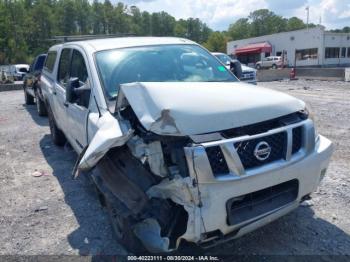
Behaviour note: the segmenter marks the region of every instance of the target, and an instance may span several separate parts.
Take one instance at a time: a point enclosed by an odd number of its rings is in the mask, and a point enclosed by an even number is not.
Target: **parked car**
[[[246,66],[248,65],[242,64],[241,63],[242,71],[242,75],[240,79],[241,81],[256,85],[257,83],[257,70],[253,68]]]
[[[0,65],[0,83],[3,84],[7,84],[12,83],[14,82],[14,78],[13,77],[11,73],[10,75],[10,66],[6,65],[2,65],[1,67]]]
[[[3,66],[3,71],[7,73],[6,74],[9,79],[13,79],[13,81],[22,81],[24,76],[28,71],[29,69],[29,65],[23,64],[18,64],[16,65],[7,65]]]
[[[15,81],[22,81],[24,76],[28,73],[29,69],[29,65],[25,64],[15,64],[17,65],[12,65],[11,70],[11,71],[14,77]]]
[[[100,39],[65,43],[51,47],[48,53],[58,57],[52,63],[47,59],[41,75],[41,87],[48,112],[51,136],[55,144],[62,145],[68,141],[79,155],[72,173],[74,177],[90,174],[98,190],[101,202],[109,212],[115,234],[119,241],[136,254],[146,252],[163,253],[178,249],[182,241],[192,242],[204,247],[210,247],[241,236],[266,224],[292,211],[315,190],[326,173],[333,149],[331,141],[316,133],[313,120],[304,102],[289,95],[261,87],[257,88],[239,81],[220,61],[214,58],[208,51],[192,41],[178,38],[131,37]]]
[[[232,63],[238,63],[241,68],[241,73],[239,78],[240,80],[248,83],[255,84],[257,83],[256,74],[256,69],[252,68],[240,63],[237,59],[234,59],[230,58],[227,54],[216,52],[211,53],[218,58],[228,69],[231,69],[232,67]]]
[[[47,114],[44,102],[43,103],[42,91],[41,93],[40,82],[41,72],[43,68],[45,60],[47,56],[46,54],[39,54],[34,60],[30,66],[28,73],[25,76],[23,80],[23,85],[25,102],[27,105],[34,104],[34,99],[35,97],[37,108],[38,113],[40,116],[44,116]]]
[[[267,57],[262,60],[257,62],[255,66],[257,70],[258,69],[265,68],[270,68],[277,69],[277,68],[282,66],[283,64],[282,57],[280,56],[270,56],[268,57]]]

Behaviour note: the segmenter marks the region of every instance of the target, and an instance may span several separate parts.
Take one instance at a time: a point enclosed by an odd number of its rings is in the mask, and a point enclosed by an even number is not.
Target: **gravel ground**
[[[47,118],[42,118],[37,115],[34,106],[24,106],[23,101],[23,92],[19,91],[0,92],[0,247],[0,255],[9,254],[19,254],[23,255],[46,254],[58,255],[67,254],[126,254],[126,252],[114,239],[106,212],[101,208],[97,200],[94,189],[89,180],[81,176],[77,181],[72,180],[70,175],[76,156],[70,147],[59,148],[53,145],[50,138]],[[350,159],[350,83],[319,81],[297,81],[266,82],[260,85],[283,91],[302,99],[310,105],[315,116],[319,132],[332,140],[336,148],[329,170],[318,191],[313,194],[312,199],[293,212],[266,226],[239,239],[230,242],[214,249],[202,251],[203,254],[242,254],[247,255],[262,254],[266,255],[285,254],[329,255],[350,254],[350,179],[349,175]],[[43,173],[40,177],[33,177],[34,172]]]

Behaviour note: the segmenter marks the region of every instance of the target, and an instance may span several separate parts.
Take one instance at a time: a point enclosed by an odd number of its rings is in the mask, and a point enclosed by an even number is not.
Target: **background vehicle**
[[[114,231],[119,241],[134,252],[170,252],[177,249],[182,241],[192,242],[204,247],[210,247],[241,236],[266,224],[293,210],[314,191],[326,172],[333,149],[330,141],[315,132],[314,124],[304,102],[283,93],[242,83],[218,60],[199,45],[189,40],[176,38],[130,37],[124,38],[91,40],[67,43],[50,47],[41,78],[41,86],[48,113],[51,136],[56,145],[63,145],[67,140],[79,155],[73,173],[75,177],[82,171],[86,174],[90,174],[110,215]]]
[[[238,63],[241,68],[241,73],[239,79],[244,82],[255,84],[256,84],[257,79],[256,78],[256,69],[252,68],[240,63],[237,59],[233,59],[231,58],[227,55],[223,53],[215,52],[211,53],[218,58],[223,64],[225,64],[228,69],[232,68],[231,67],[232,63]]]
[[[27,105],[32,104],[34,104],[34,99],[35,97],[37,107],[38,115],[43,116],[47,114],[46,110],[42,95],[41,89],[40,86],[40,78],[42,69],[46,58],[46,54],[41,54],[36,57],[30,66],[29,71],[24,77],[23,82],[23,86],[24,92],[25,102]]]
[[[267,57],[262,60],[257,62],[255,66],[256,69],[266,68],[270,68],[277,69],[277,68],[282,66],[283,65],[282,58],[281,56],[271,56]]]
[[[11,66],[11,71],[13,75],[15,80],[18,81],[22,81],[24,76],[28,73],[29,69],[29,65],[25,64],[16,64]]]
[[[10,73],[10,66],[6,65],[2,65],[4,66],[0,66],[0,83],[4,84],[13,83],[14,81],[13,75],[11,74]]]

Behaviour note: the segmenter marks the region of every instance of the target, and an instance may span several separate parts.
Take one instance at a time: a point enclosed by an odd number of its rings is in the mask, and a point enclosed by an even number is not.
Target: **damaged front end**
[[[186,83],[133,83],[121,85],[114,115],[108,112],[102,116],[98,130],[88,146],[81,155],[76,170],[86,171],[93,168],[93,177],[98,187],[103,194],[112,215],[118,238],[128,248],[137,253],[135,247],[140,246],[149,252],[156,253],[170,252],[179,248],[181,240],[202,244],[233,232],[239,227],[227,226],[225,205],[221,203],[232,195],[232,181],[227,183],[218,183],[204,175],[212,172],[203,143],[213,141],[220,141],[224,139],[217,131],[230,129],[267,120],[302,110],[305,104],[282,94],[277,100],[260,99],[256,93],[270,97],[270,91],[253,88],[247,85],[242,88],[233,87],[227,83],[222,83],[218,88],[215,83],[195,84],[188,87]],[[231,164],[237,162],[238,156],[232,144],[220,145],[221,150],[212,154],[219,162],[224,158],[231,159],[227,167],[232,174],[242,174],[243,166]],[[218,93],[222,94],[220,103],[211,106],[212,97]],[[243,102],[243,96],[249,98]],[[220,218],[214,214],[220,214]]]
[[[93,178],[104,199],[112,210],[115,219],[120,224],[116,230],[119,239],[126,247],[135,252],[144,251],[155,253],[170,252],[179,248],[181,240],[196,242],[200,240],[205,227],[201,218],[201,196],[196,179],[189,176],[188,165],[185,155],[184,148],[193,142],[188,136],[181,136],[174,121],[167,110],[163,110],[160,117],[154,121],[151,128],[158,128],[171,135],[159,135],[144,128],[124,96],[123,100],[118,101],[117,109],[114,116],[108,112],[100,118],[98,130],[88,146],[80,155],[75,168],[74,175],[76,176],[82,171],[92,171]],[[134,245],[142,245],[142,248],[135,249]]]

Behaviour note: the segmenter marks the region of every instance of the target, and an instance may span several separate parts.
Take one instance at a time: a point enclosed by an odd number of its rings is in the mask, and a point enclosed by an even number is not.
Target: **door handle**
[[[62,104],[66,107],[68,107],[70,105],[66,102],[65,102]]]

